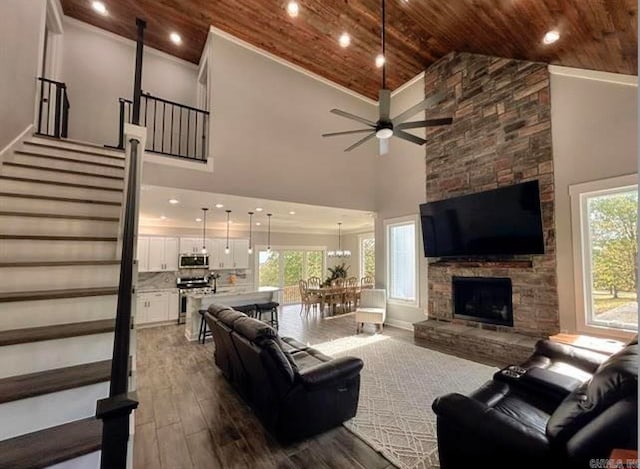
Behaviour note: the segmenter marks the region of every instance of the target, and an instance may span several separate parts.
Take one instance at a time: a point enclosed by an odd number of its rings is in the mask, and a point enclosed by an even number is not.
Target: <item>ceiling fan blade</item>
[[[344,135],[360,133],[366,132],[370,132],[373,130],[370,128],[368,129],[362,129],[345,131],[328,133],[322,134],[323,137],[328,137]]]
[[[346,152],[348,152],[352,150],[374,137],[375,137],[375,132],[370,133],[372,134],[366,136],[344,150]]]
[[[424,145],[426,142],[426,140],[409,133],[402,130],[394,130],[394,136],[395,136],[404,140],[420,145]]]
[[[403,123],[397,125],[396,128],[401,130],[404,129],[439,126],[452,124],[453,120],[452,118],[434,118],[420,121],[416,121]]]
[[[389,152],[389,144],[390,138],[380,138],[379,141],[379,154],[380,156],[385,155]]]
[[[393,124],[396,125],[401,123],[405,121],[405,120],[419,112],[439,103],[444,99],[444,93],[437,93],[432,96],[413,106],[392,119]]]
[[[337,109],[331,109],[330,112],[337,115],[363,123],[372,127],[375,127],[376,123],[369,120],[350,113]]]
[[[381,89],[379,92],[379,106],[380,120],[384,121],[389,120],[390,109],[391,101],[391,91],[386,89]]]

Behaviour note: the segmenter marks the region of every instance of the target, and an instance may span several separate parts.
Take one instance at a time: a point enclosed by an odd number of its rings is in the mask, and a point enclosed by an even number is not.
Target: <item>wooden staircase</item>
[[[31,136],[4,156],[0,170],[0,356],[0,468],[99,468],[102,422],[95,419],[96,401],[108,395],[120,265],[117,244],[124,180],[125,153],[82,143]]]

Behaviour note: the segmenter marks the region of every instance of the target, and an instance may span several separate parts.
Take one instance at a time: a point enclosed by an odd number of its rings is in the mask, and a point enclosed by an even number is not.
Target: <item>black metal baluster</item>
[[[195,112],[195,119],[194,138],[194,157],[197,157],[197,149],[198,145],[197,145],[198,125],[198,112]],[[188,157],[191,155],[187,155]]]
[[[164,152],[165,131],[165,122],[166,110],[166,106],[164,102],[163,103],[162,127],[161,144],[161,151]]]
[[[42,116],[43,112],[44,96],[44,82],[41,78],[40,81],[40,100],[39,104],[38,125],[38,129],[37,133],[40,134],[42,133]]]
[[[180,107],[180,115],[178,141],[178,155],[181,155],[181,151],[182,151],[181,147],[181,143],[182,123],[182,107]]]
[[[173,124],[174,118],[174,110],[175,108],[172,104],[171,106],[171,124],[170,129],[171,127],[170,142],[170,148],[169,152],[172,153],[173,153],[173,134],[174,128]]]
[[[185,154],[188,155],[189,151],[190,131],[190,118],[191,110],[187,110],[187,138],[186,140],[187,146]]]
[[[207,114],[204,114],[203,117],[202,139],[202,147],[201,160],[206,161],[205,151],[206,145],[206,128],[208,120],[208,118]]]
[[[154,99],[153,104],[154,102],[153,119],[153,134],[152,147],[152,151],[155,151],[156,128],[157,112],[156,106],[156,102]]]
[[[51,83],[47,83],[48,87],[47,86],[48,91],[47,106],[47,110],[46,129],[46,134],[49,135],[49,129],[50,111],[51,91]]]

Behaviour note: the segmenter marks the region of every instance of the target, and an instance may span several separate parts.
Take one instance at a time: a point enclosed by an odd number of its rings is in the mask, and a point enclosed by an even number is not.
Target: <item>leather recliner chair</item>
[[[438,449],[442,469],[451,469],[475,467],[510,468],[538,468],[549,467],[586,468],[593,467],[591,461],[608,458],[614,448],[637,449],[637,399],[638,344],[636,339],[619,352],[605,359],[572,347],[540,344],[533,356],[525,363],[526,375],[534,370],[537,363],[550,368],[556,363],[555,370],[548,373],[537,371],[535,380],[525,380],[525,387],[517,380],[491,380],[468,396],[450,394],[436,399],[432,407],[437,416]],[[556,398],[567,381],[553,378],[558,371],[566,368],[557,364],[564,363],[585,373],[593,372],[583,381],[570,381],[562,400]]]
[[[229,381],[250,406],[266,427],[282,440],[289,441],[314,435],[334,427],[355,416],[359,397],[360,373],[364,362],[354,357],[331,358],[290,338],[280,338],[271,326],[224,306],[212,305],[205,316],[213,335],[215,346],[215,362]]]

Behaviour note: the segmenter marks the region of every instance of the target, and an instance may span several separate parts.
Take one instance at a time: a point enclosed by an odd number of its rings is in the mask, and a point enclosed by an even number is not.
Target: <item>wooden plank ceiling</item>
[[[637,0],[388,0],[387,55],[388,88],[394,89],[415,76],[439,58],[453,50],[537,61],[595,70],[637,75]],[[109,13],[103,17],[92,9],[90,0],[61,0],[65,14],[131,39],[135,39],[135,16],[147,19],[146,44],[194,63],[198,62],[210,25],[363,95],[376,99],[380,83],[380,70],[375,67],[374,58],[380,51],[380,0],[298,0],[300,11],[296,18],[289,17],[286,11],[287,0],[102,0]],[[560,40],[553,45],[544,45],[541,38],[552,28],[560,32]],[[336,39],[345,31],[351,35],[351,45],[344,50]],[[180,47],[171,43],[168,36],[174,30],[184,38]]]

